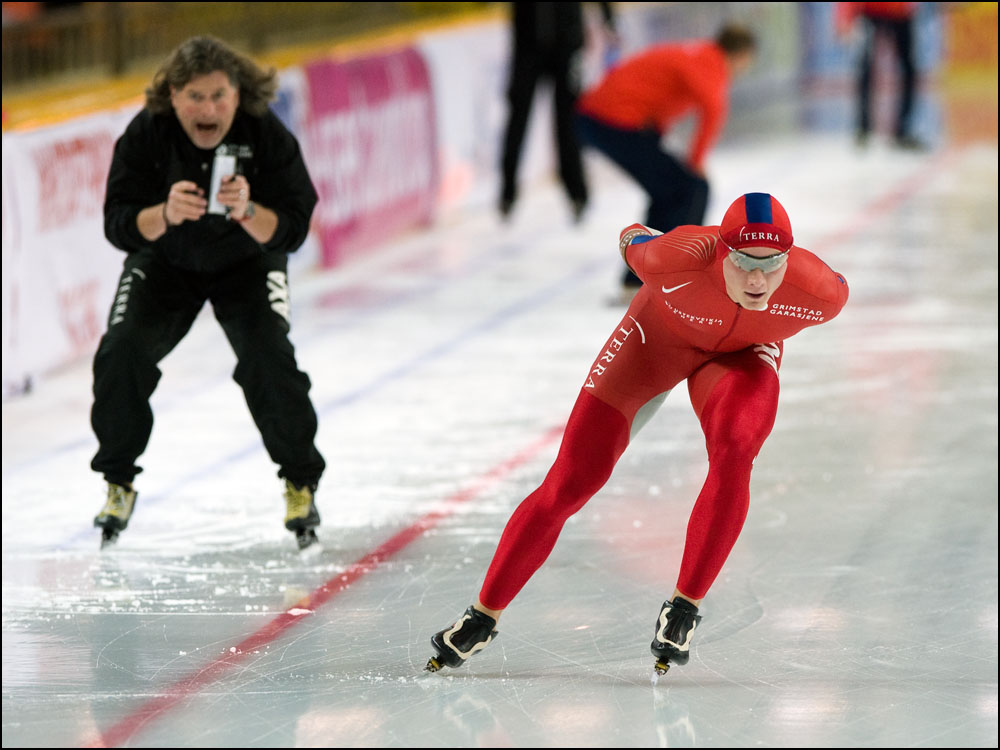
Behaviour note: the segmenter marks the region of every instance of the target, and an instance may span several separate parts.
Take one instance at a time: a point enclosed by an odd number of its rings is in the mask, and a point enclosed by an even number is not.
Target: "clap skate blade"
[[[117,541],[119,534],[119,530],[107,527],[102,527],[101,544],[101,550],[112,545]]]
[[[669,660],[665,658],[661,658],[656,661],[654,666],[654,670],[657,676],[662,676],[666,674],[669,670],[671,666]]]
[[[318,538],[314,528],[310,528],[299,531],[296,531],[296,540],[299,550],[305,550],[318,542]]]
[[[433,673],[438,672],[444,665],[439,659],[438,657],[434,656],[429,659],[425,667],[425,671]]]
[[[438,644],[434,643],[435,650],[439,652],[430,657],[425,667],[425,671],[434,673],[439,671],[446,666],[454,668],[461,666],[464,661],[456,656],[451,656],[441,650],[444,646],[438,646]]]
[[[439,671],[446,666],[453,668],[460,667],[465,661],[456,655],[452,655],[442,649],[447,648],[442,645],[440,646],[436,643],[432,643],[438,652],[435,656],[430,657],[424,670],[433,673]]]

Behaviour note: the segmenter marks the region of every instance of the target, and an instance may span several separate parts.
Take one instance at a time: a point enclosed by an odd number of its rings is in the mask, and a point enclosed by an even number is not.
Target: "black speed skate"
[[[672,601],[668,600],[663,603],[656,625],[654,638],[651,644],[651,651],[657,660],[653,668],[657,675],[665,675],[672,664],[685,665],[690,659],[690,643],[694,632],[702,617],[697,614],[698,607],[677,595]]]
[[[127,526],[134,508],[138,493],[129,487],[109,482],[107,499],[103,508],[94,519],[94,526],[102,529],[101,549],[114,543],[117,539],[120,532],[124,530]]]
[[[470,657],[487,646],[499,632],[495,629],[497,620],[470,606],[459,620],[452,626],[435,634],[431,639],[431,644],[438,653],[428,660],[425,670],[431,672],[437,672],[444,666],[459,667]]]
[[[305,485],[298,487],[290,481],[286,480],[284,496],[287,510],[284,522],[285,528],[295,533],[298,549],[304,550],[318,541],[315,529],[320,523],[320,517],[314,501],[315,486]]]

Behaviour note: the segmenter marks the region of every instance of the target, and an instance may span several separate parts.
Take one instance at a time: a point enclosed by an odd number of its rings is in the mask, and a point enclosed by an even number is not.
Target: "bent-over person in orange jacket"
[[[751,30],[728,24],[711,40],[694,40],[655,45],[621,62],[577,101],[577,129],[581,144],[599,150],[635,179],[650,197],[644,224],[660,232],[668,232],[681,225],[702,225],[709,197],[709,185],[704,173],[704,160],[723,130],[727,115],[731,81],[751,67],[756,48],[756,39]],[[662,138],[678,121],[693,114],[698,121],[687,156],[681,159],[662,149]],[[622,279],[626,301],[643,282],[627,267]]]

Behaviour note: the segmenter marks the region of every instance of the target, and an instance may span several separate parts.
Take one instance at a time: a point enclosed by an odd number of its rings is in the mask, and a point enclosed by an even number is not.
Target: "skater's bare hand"
[[[204,196],[204,190],[195,183],[187,180],[181,180],[172,185],[165,203],[163,213],[168,226],[175,226],[189,220],[195,221],[201,218],[206,212],[208,203]]]

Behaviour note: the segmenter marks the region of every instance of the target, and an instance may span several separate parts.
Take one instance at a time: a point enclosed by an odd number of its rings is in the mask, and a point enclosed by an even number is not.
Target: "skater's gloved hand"
[[[627,227],[621,231],[620,236],[619,248],[623,256],[628,246],[635,243],[648,241],[658,234],[651,229],[640,224],[636,223]]]

